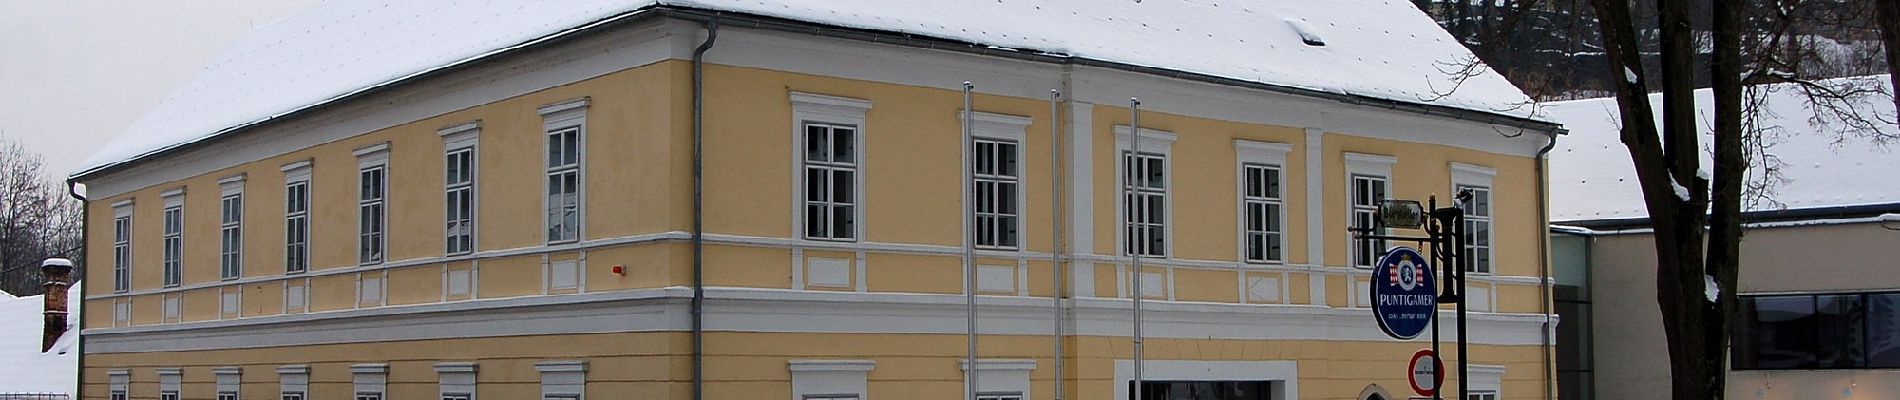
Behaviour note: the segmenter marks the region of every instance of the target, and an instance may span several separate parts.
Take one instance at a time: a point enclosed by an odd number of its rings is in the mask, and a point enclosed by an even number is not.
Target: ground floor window
[[[179,400],[179,391],[162,391],[160,394],[160,400]]]
[[[1139,387],[1140,399],[1145,400],[1274,400],[1273,396],[1275,381],[1143,381]],[[1130,388],[1134,388],[1134,382],[1129,381]]]
[[[376,392],[358,392],[355,397],[356,400],[382,400],[384,394]]]
[[[1472,392],[1467,395],[1466,400],[1498,400],[1497,394],[1494,392]]]
[[[1022,394],[1017,392],[1000,392],[996,393],[979,393],[977,400],[1023,400]]]
[[[282,392],[281,395],[281,400],[304,400],[304,393],[300,392]]]

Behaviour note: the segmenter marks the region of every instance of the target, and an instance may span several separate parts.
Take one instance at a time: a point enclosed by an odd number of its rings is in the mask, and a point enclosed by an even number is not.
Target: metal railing
[[[0,400],[71,400],[71,396],[67,393],[47,392],[0,392]]]

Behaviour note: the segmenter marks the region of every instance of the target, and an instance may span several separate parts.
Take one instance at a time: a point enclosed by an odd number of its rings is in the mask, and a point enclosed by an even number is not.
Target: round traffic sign
[[[1444,378],[1443,372],[1444,368],[1443,362],[1437,358],[1431,349],[1421,349],[1414,354],[1410,361],[1408,371],[1408,380],[1414,392],[1422,396],[1431,396],[1442,385]],[[1429,358],[1430,362],[1422,362]]]
[[[1391,337],[1403,340],[1415,339],[1428,325],[1437,309],[1435,278],[1427,260],[1412,248],[1401,246],[1392,249],[1377,263],[1373,272],[1370,294],[1374,313],[1380,327]]]

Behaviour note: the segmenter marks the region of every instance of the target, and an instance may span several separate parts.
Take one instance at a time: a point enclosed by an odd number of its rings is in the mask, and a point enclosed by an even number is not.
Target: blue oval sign
[[[1435,278],[1425,257],[1412,248],[1400,246],[1393,249],[1380,259],[1374,270],[1370,294],[1376,319],[1382,330],[1393,338],[1407,340],[1415,338],[1428,326],[1436,306]]]

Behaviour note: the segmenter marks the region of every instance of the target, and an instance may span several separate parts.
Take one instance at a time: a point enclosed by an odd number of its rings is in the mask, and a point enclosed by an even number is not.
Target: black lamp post
[[[1386,200],[1380,206],[1373,227],[1349,227],[1356,240],[1386,240],[1409,241],[1430,247],[1429,253],[1442,272],[1442,290],[1436,298],[1437,304],[1455,304],[1457,340],[1459,400],[1468,399],[1468,347],[1465,298],[1464,243],[1465,230],[1463,224],[1464,210],[1459,206],[1471,200],[1472,193],[1467,190],[1458,192],[1451,207],[1437,208],[1435,196],[1429,197],[1425,206],[1414,200]],[[1431,312],[1433,364],[1437,366],[1442,357],[1438,335],[1438,311]],[[1423,229],[1427,236],[1405,236],[1384,234],[1383,230],[1389,228]],[[1433,389],[1433,398],[1442,400],[1442,383]]]

